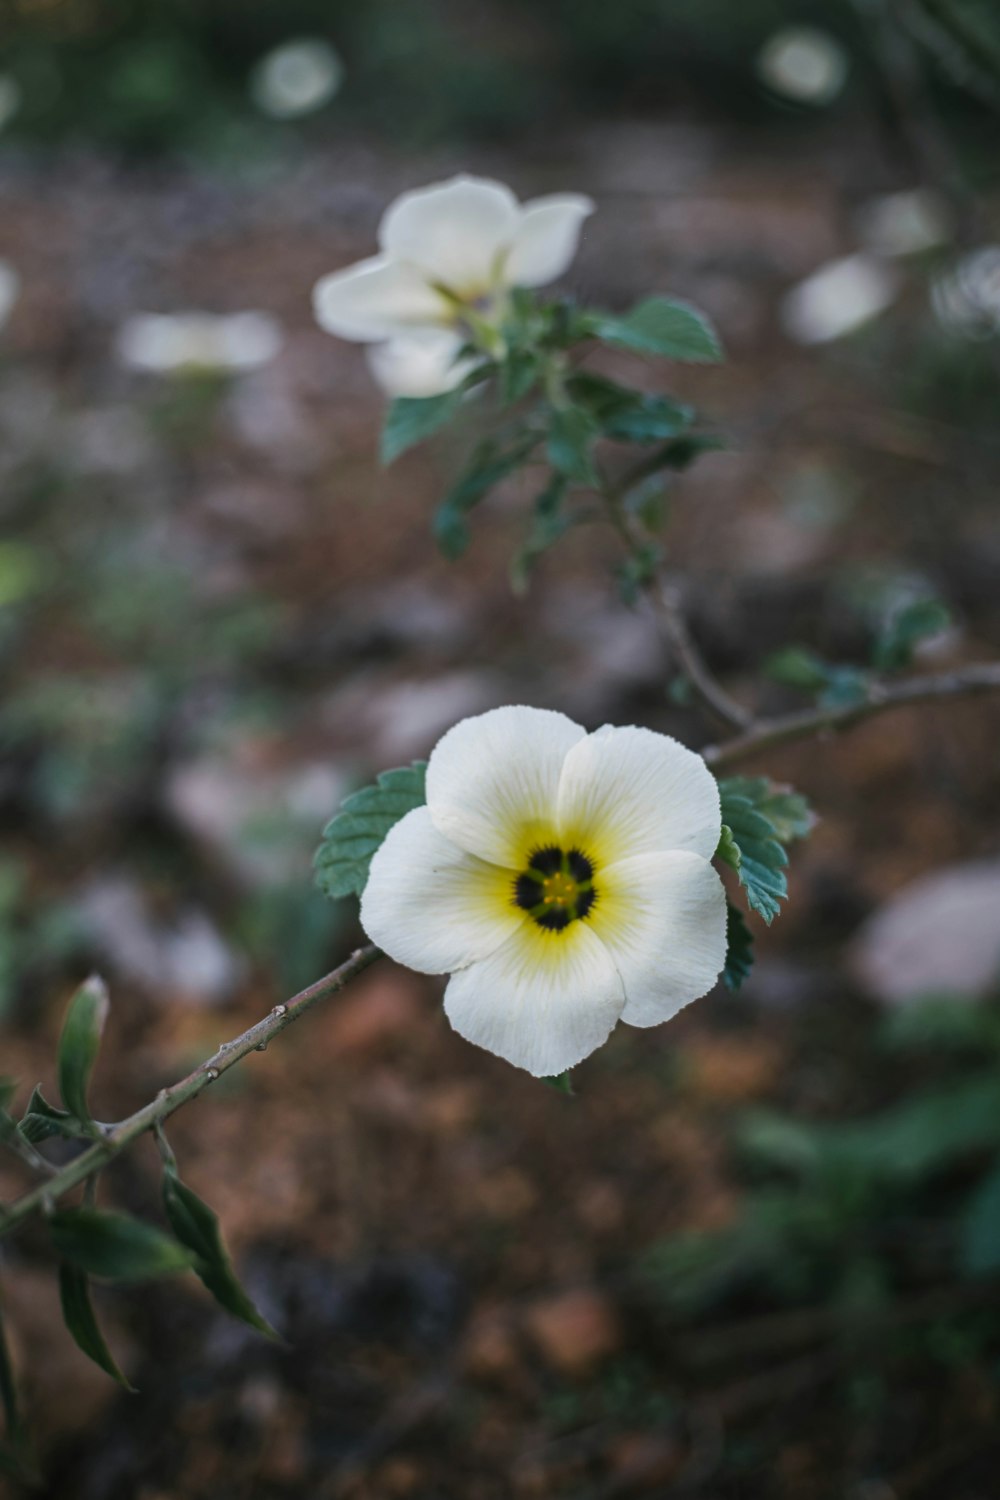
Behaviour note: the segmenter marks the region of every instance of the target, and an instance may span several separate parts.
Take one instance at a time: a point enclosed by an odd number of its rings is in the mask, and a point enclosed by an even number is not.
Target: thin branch
[[[689,683],[695,696],[711,714],[729,728],[747,731],[753,723],[753,716],[729,695],[711,672],[689,630],[679,585],[657,581],[647,593],[658,618],[670,652]]]
[[[889,710],[915,704],[1000,690],[1000,663],[979,663],[953,671],[918,677],[892,684],[880,683],[872,685],[865,700],[856,704],[830,708],[820,708],[757,720],[743,732],[718,745],[710,747],[703,752],[707,764],[717,769],[747,758],[761,751],[804,738],[836,732]]]
[[[289,1000],[274,1007],[269,1014],[235,1039],[223,1044],[185,1078],[158,1093],[155,1099],[121,1122],[104,1128],[104,1137],[56,1172],[43,1184],[25,1194],[10,1207],[0,1210],[0,1237],[5,1236],[36,1211],[45,1211],[71,1189],[91,1179],[139,1136],[158,1127],[181,1106],[198,1097],[217,1078],[255,1050],[265,1050],[270,1041],[318,1003],[341,991],[347,984],[380,957],[380,950],[370,944],[355,951],[343,964]]]

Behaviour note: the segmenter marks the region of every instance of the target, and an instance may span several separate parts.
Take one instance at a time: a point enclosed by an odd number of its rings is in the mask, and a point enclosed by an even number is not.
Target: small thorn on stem
[[[283,1016],[287,1014],[288,1006],[282,1002],[273,1007],[271,1014],[277,1016]]]

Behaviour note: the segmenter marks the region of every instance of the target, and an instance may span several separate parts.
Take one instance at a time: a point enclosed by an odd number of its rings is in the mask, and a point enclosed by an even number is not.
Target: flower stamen
[[[550,931],[562,931],[574,921],[586,917],[598,898],[593,882],[593,863],[578,849],[563,850],[553,845],[537,849],[529,858],[528,866],[514,881],[513,903],[530,914],[538,925]]]

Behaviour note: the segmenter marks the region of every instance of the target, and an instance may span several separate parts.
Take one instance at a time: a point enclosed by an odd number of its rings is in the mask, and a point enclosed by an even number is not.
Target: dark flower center
[[[563,850],[555,845],[536,850],[531,856],[527,868],[514,880],[513,903],[529,913],[538,925],[550,931],[564,931],[574,920],[585,918],[593,907],[598,896],[593,883],[594,870],[591,861],[578,849]]]

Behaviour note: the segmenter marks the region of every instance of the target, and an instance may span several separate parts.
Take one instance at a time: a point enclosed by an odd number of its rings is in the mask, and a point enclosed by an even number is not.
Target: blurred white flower
[[[895,299],[900,287],[899,273],[891,266],[873,256],[858,253],[826,264],[791,290],[782,301],[780,316],[785,331],[797,342],[809,345],[832,341],[854,332],[886,309]]]
[[[807,26],[792,26],[776,31],[761,48],[756,61],[757,74],[763,83],[774,92],[796,102],[820,106],[830,104],[841,92],[846,82],[849,70],[849,58],[843,46],[827,32]]]
[[[506,289],[546,285],[564,273],[576,252],[583,220],[595,209],[592,200],[580,194],[556,194],[519,204],[511,190],[497,181],[460,175],[446,182],[401,195],[386,211],[379,228],[380,254],[322,278],[313,291],[316,320],[326,331],[353,341],[373,343],[438,334],[438,358],[445,354],[440,331],[451,331],[453,349],[459,348],[462,327],[491,327],[500,318]],[[398,356],[387,354],[384,369],[390,371]],[[423,351],[429,364],[432,359],[429,342]]]
[[[250,91],[254,102],[263,112],[276,119],[292,119],[317,111],[337,94],[343,78],[343,65],[336,51],[324,39],[302,38],[281,45],[264,56],[253,69],[250,80]]]
[[[463,342],[460,335],[447,330],[427,330],[369,346],[367,356],[370,369],[380,387],[391,397],[425,397],[441,394],[456,387],[473,368],[474,360],[456,358]]]
[[[0,260],[0,330],[5,325],[18,298],[20,287],[20,279],[16,271],[6,262]]]
[[[710,863],[720,839],[719,789],[701,757],[666,736],[641,728],[607,726],[591,735],[560,713],[514,705],[466,719],[443,735],[427,766],[427,803],[396,823],[373,858],[360,917],[368,936],[398,961],[421,972],[450,974],[444,1009],[458,1034],[538,1076],[559,1075],[600,1046],[620,1019],[639,1028],[660,1024],[713,987],[725,963],[726,903],[722,882]]]
[[[21,86],[15,78],[8,74],[0,74],[0,131],[14,117],[20,108],[22,97]]]
[[[134,369],[167,373],[200,369],[210,371],[242,371],[258,368],[273,359],[281,349],[283,337],[279,323],[267,313],[249,311],[230,315],[189,312],[174,314],[134,314],[120,328],[117,341],[118,353],[124,363]]]
[[[863,207],[859,215],[859,229],[866,245],[875,254],[892,257],[913,255],[932,249],[948,242],[954,230],[953,217],[947,202],[941,195],[928,189],[916,189],[886,195],[873,200]]]
[[[971,338],[986,339],[1000,335],[1000,245],[990,245],[976,250],[964,256],[949,270],[937,279],[932,288],[932,304],[939,321],[950,330]]]

